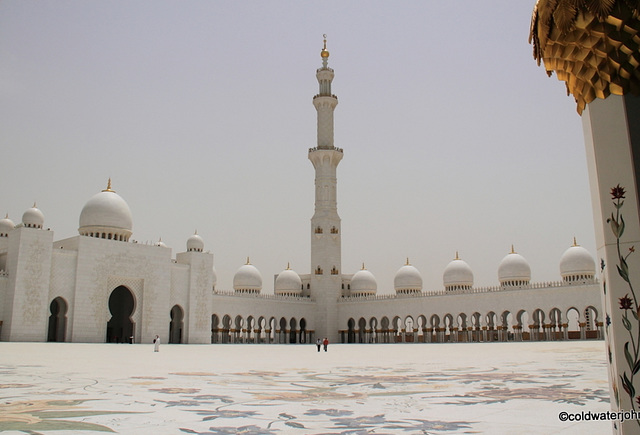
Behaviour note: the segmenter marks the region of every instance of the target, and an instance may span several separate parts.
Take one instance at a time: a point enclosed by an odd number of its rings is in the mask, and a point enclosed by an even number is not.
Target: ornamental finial
[[[512,243],[511,248],[511,252],[509,253],[514,254],[516,253],[514,249],[514,245]]]
[[[579,246],[577,243],[576,238],[574,235],[573,240],[573,246]]]
[[[109,178],[108,181],[107,188],[102,192],[115,192],[112,190],[111,183],[111,178]]]
[[[321,57],[323,58],[323,62],[326,62],[330,54],[326,47],[327,39],[326,41],[327,35],[325,34],[323,34],[323,48],[321,52]]]

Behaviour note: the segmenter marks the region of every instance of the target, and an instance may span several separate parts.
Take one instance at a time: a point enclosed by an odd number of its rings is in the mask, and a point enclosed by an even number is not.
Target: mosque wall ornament
[[[635,253],[635,247],[631,246],[624,254],[621,245],[621,239],[625,229],[625,222],[621,210],[623,206],[626,192],[618,183],[610,192],[615,210],[607,220],[616,239],[616,243],[618,262],[616,266],[618,274],[625,282],[629,291],[625,296],[618,298],[619,304],[619,309],[624,311],[621,318],[624,328],[627,332],[629,338],[624,344],[624,355],[628,367],[619,376],[623,389],[628,396],[635,411],[640,405],[640,397],[633,384],[634,378],[640,371],[640,301],[631,281],[627,259]],[[615,400],[619,406],[619,390],[614,387]],[[607,312],[607,329],[611,318]],[[606,281],[602,281],[605,289],[606,289]],[[607,349],[610,356],[611,350]],[[636,421],[640,427],[640,421]]]
[[[587,104],[598,98],[603,99],[610,95],[640,94],[640,4],[637,0],[538,0],[533,11],[529,40],[533,45],[533,55],[539,66],[542,61],[549,77],[554,71],[558,79],[565,82],[568,94],[572,94],[576,100],[578,114],[582,113]]]

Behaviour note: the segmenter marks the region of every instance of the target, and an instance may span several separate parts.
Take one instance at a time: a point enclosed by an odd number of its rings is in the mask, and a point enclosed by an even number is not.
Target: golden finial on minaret
[[[107,188],[102,192],[115,192],[112,190],[111,183],[111,178],[109,178],[108,181]]]
[[[251,263],[250,264],[250,259],[248,255],[246,262],[246,265],[250,265]]]
[[[288,262],[287,265],[286,270],[290,270],[290,262]]]
[[[576,238],[574,235],[573,240],[573,246],[579,246],[577,243]]]
[[[514,245],[512,243],[511,248],[511,252],[509,253],[514,254],[516,253],[514,249]]]
[[[409,258],[410,257],[407,257],[406,262],[405,266],[406,264],[407,266],[410,265]]]
[[[460,258],[459,259],[459,254],[457,250],[455,254],[455,259],[453,260],[459,260]]]
[[[33,208],[37,208],[37,205],[35,201],[34,202],[32,209]]]
[[[328,50],[326,49],[326,45],[327,39],[326,41],[327,35],[325,34],[323,34],[324,42],[323,48],[321,52],[321,56],[324,60],[324,58],[328,58],[330,54]]]
[[[365,264],[363,261],[362,266],[362,270],[366,270]]]

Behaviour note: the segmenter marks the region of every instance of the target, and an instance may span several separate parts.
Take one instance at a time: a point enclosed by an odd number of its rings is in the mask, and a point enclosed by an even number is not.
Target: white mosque
[[[312,99],[317,112],[317,146],[307,153],[315,169],[315,211],[311,220],[311,273],[299,274],[289,268],[276,275],[273,294],[263,294],[262,274],[248,260],[234,275],[233,291],[217,290],[213,254],[205,251],[203,238],[195,234],[186,241],[186,251],[175,254],[162,241],[150,246],[130,241],[134,221],[126,201],[112,189],[110,180],[106,189],[90,198],[80,213],[78,235],[54,242],[54,232],[43,227],[44,215],[35,205],[26,211],[17,225],[7,217],[0,221],[0,341],[131,342],[150,342],[157,333],[164,343],[308,343],[327,336],[331,342],[383,343],[400,342],[516,341],[603,339],[600,287],[595,277],[595,263],[588,251],[575,243],[560,256],[560,281],[548,283],[532,283],[530,265],[512,249],[498,266],[498,286],[485,288],[474,287],[473,271],[457,254],[443,272],[443,289],[423,290],[421,273],[408,261],[397,271],[394,281],[395,294],[377,295],[377,281],[365,267],[353,274],[344,274],[341,267],[341,222],[337,209],[337,167],[343,156],[343,150],[334,146],[333,117],[338,100],[331,90],[334,72],[328,65],[326,42],[321,52],[322,66],[316,72],[320,92]]]

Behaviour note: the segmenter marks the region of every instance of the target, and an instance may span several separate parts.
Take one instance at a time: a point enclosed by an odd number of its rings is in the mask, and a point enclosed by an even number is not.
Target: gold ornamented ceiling
[[[554,71],[558,78],[566,83],[567,91],[575,97],[577,104],[577,110],[581,115],[586,105],[597,98],[607,98],[610,94],[623,95],[628,93],[640,96],[640,0],[538,0],[533,12],[529,41],[533,43],[533,54],[539,65],[542,60],[549,77]]]

